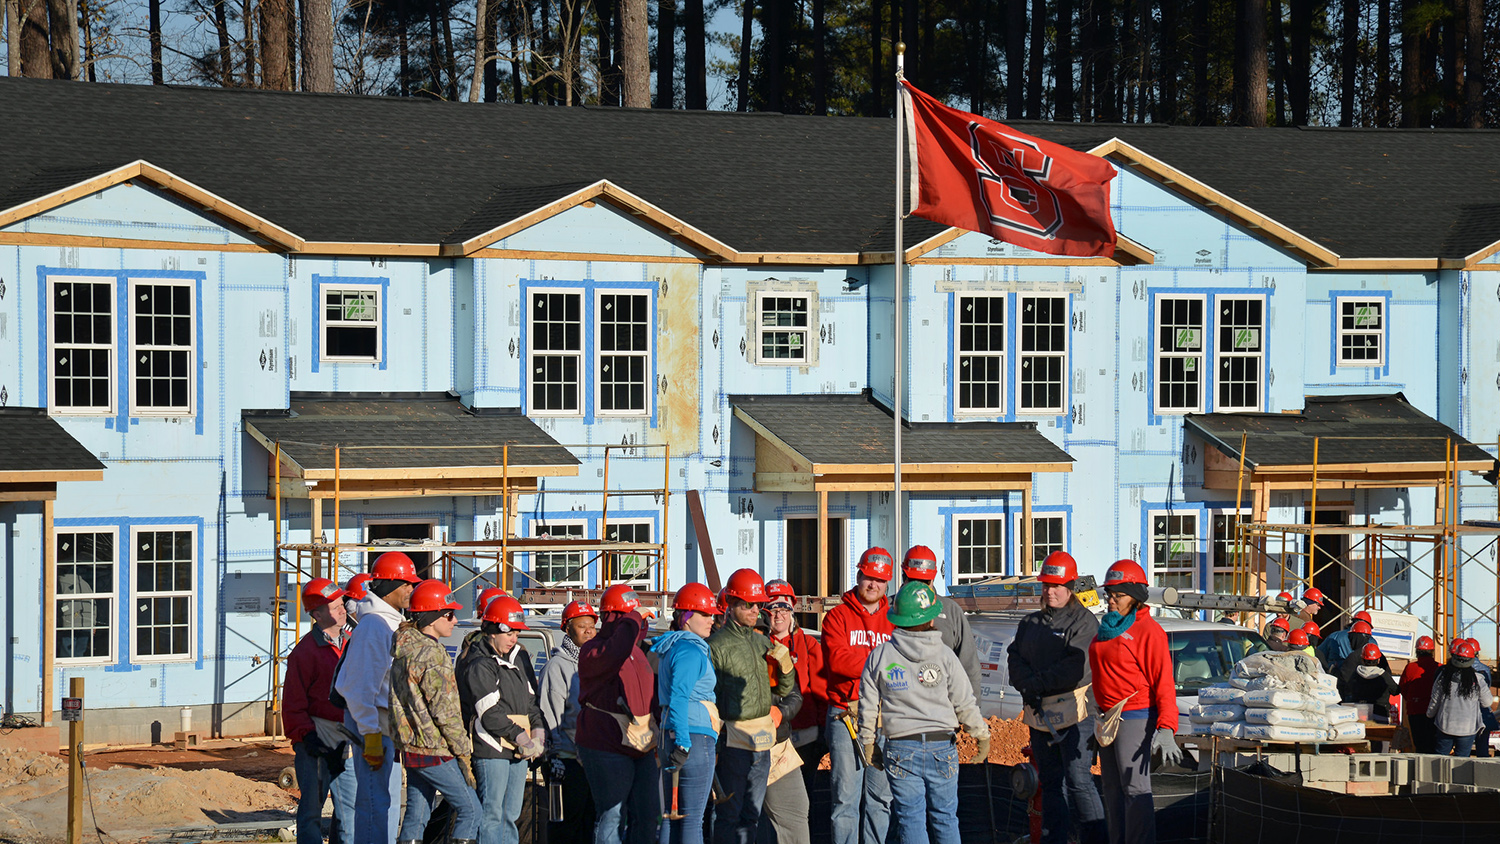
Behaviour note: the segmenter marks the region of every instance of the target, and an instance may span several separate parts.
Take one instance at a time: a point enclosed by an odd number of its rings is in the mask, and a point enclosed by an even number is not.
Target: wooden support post
[[[817,489],[817,526],[816,589],[811,593],[822,596],[828,591],[828,541],[829,537],[828,524],[828,493],[826,489]]]
[[[84,735],[84,724],[83,717],[86,709],[79,712],[77,720],[69,722],[69,757],[67,827],[69,844],[82,844],[83,832],[83,798],[84,794],[82,750]],[[85,682],[83,677],[72,677],[70,681],[70,697],[83,699]]]
[[[1260,543],[1256,549],[1254,560],[1256,575],[1256,595],[1265,595],[1267,591],[1267,552],[1266,544],[1268,540],[1266,533],[1260,533]],[[1252,489],[1252,512],[1251,521],[1255,524],[1265,524],[1268,518],[1269,500],[1269,491],[1267,483],[1263,482]]]
[[[311,536],[312,544],[318,544],[323,542],[322,534],[323,530],[323,498],[310,498],[311,512]],[[315,551],[312,556],[312,568],[314,577],[322,576],[322,553]]]
[[[42,649],[40,716],[43,727],[52,727],[53,678],[55,661],[56,627],[56,548],[54,499],[43,500],[43,527],[42,538],[43,546],[42,587]]]
[[[1023,574],[1030,577],[1034,572],[1033,539],[1032,506],[1033,484],[1028,481],[1022,491],[1021,547],[1023,566]]]

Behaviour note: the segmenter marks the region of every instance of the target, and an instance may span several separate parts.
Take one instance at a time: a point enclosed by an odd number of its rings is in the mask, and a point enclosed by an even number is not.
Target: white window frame
[[[539,559],[545,556],[549,558],[553,555],[577,555],[579,562],[568,565],[568,569],[577,568],[579,564],[587,562],[587,553],[581,550],[576,551],[533,551],[527,574],[533,582],[541,584],[546,588],[589,588],[589,570],[586,566],[576,573],[576,579],[551,583],[536,576]],[[588,519],[555,519],[544,522],[538,521],[532,523],[531,528],[533,537],[539,538],[545,533],[550,535],[554,528],[578,528],[582,531],[575,538],[587,538],[590,523]]]
[[[368,363],[378,363],[382,361],[383,317],[385,304],[382,286],[377,284],[342,284],[335,281],[321,282],[318,291],[320,336],[319,357],[320,362],[338,363],[343,362]],[[372,293],[375,298],[375,318],[372,324],[364,321],[329,320],[327,316],[327,297],[330,292]],[[343,355],[333,355],[328,352],[330,346],[328,332],[330,328],[373,328],[375,332],[374,355],[370,357]]]
[[[130,657],[132,663],[175,663],[196,661],[197,620],[200,584],[198,575],[199,537],[197,526],[192,524],[134,525],[130,531],[131,538],[129,575],[131,606],[129,611],[130,621]],[[137,568],[141,533],[190,532],[193,557],[189,564],[189,570],[192,580],[189,590],[138,591]],[[142,598],[173,598],[184,597],[188,599],[187,623],[187,652],[180,654],[158,655],[143,655],[139,653],[137,613]]]
[[[622,525],[639,526],[644,525],[648,530],[648,542],[654,541],[656,529],[655,524],[651,519],[630,519],[612,519],[606,524],[604,541],[609,541],[607,531]],[[624,583],[636,588],[647,589],[651,586],[650,569],[651,560],[648,556],[645,561],[648,574],[643,577],[626,581],[607,581],[602,577],[603,567],[601,566],[600,589],[616,583]],[[602,565],[606,561],[600,559]]]
[[[757,365],[803,367],[816,365],[816,349],[819,341],[818,330],[818,298],[815,292],[807,290],[763,289],[755,292],[753,304],[753,313],[749,316],[752,322],[753,358]],[[788,326],[768,326],[763,324],[763,309],[767,299],[805,299],[808,324],[804,327]],[[786,358],[768,357],[763,354],[766,333],[778,333],[784,331],[789,334],[802,333],[802,358]]]
[[[108,627],[107,653],[101,656],[79,657],[63,657],[57,641],[64,629],[58,624],[54,631],[54,650],[58,655],[55,661],[61,665],[87,665],[110,664],[116,662],[117,636],[117,615],[121,575],[119,530],[112,526],[83,526],[72,529],[56,531],[53,538],[56,553],[61,551],[60,544],[64,536],[76,536],[80,534],[108,535],[112,540],[114,551],[110,564],[113,568],[113,590],[109,592],[72,593],[64,595],[60,588],[55,588],[54,604],[50,609],[56,619],[63,603],[75,600],[107,600],[109,609],[106,613],[106,625],[95,625],[93,629]],[[61,562],[59,553],[57,567],[58,573],[66,565],[73,564]]]
[[[130,415],[142,417],[191,417],[195,415],[198,374],[198,354],[197,343],[199,323],[199,307],[196,281],[191,279],[143,277],[129,279],[129,313],[126,317],[127,325],[129,357],[126,372],[129,384]],[[189,299],[190,341],[187,346],[143,346],[137,344],[135,303],[139,300],[137,291],[140,285],[178,287],[187,288]],[[135,368],[138,355],[144,351],[184,351],[187,356],[186,402],[184,406],[167,408],[140,406]]]
[[[1009,540],[1007,520],[1003,510],[990,513],[954,514],[952,521],[952,559],[949,567],[952,581],[954,584],[1006,575],[1012,573],[1006,570],[1008,560],[1013,556],[1007,553],[1007,544]],[[993,522],[1000,526],[1001,536],[996,540],[990,537],[982,547],[988,549],[999,548],[1000,552],[1001,570],[978,573],[965,573],[961,571],[960,554],[960,540],[962,523],[977,521]]]
[[[528,414],[537,416],[580,417],[586,413],[586,384],[589,374],[585,365],[590,328],[587,311],[587,291],[581,288],[559,288],[531,287],[527,288],[523,305],[527,311],[527,344],[526,355],[527,367],[524,387],[526,391],[526,405]],[[579,310],[578,331],[578,348],[574,350],[537,350],[535,297],[542,295],[560,295],[577,297]],[[538,357],[574,358],[576,363],[575,409],[544,409],[538,407],[535,398],[536,361]]]
[[[634,288],[605,288],[596,289],[593,328],[594,349],[595,415],[635,417],[649,416],[652,411],[655,391],[653,369],[655,322],[650,291]],[[624,352],[616,351],[606,352],[603,348],[604,315],[603,300],[607,296],[621,296],[640,297],[646,301],[646,349]],[[642,360],[643,374],[643,393],[644,399],[642,408],[624,410],[604,408],[604,385],[603,360],[605,356],[616,357],[637,357]]]
[[[105,417],[115,415],[118,390],[117,377],[117,346],[119,315],[117,305],[117,279],[112,276],[80,276],[56,275],[47,277],[46,302],[48,347],[47,352],[47,373],[49,394],[49,413],[56,415]],[[57,340],[55,302],[55,286],[58,282],[108,285],[109,290],[110,318],[107,343],[59,344]],[[56,354],[59,348],[82,350],[107,350],[108,404],[102,407],[84,406],[63,406],[58,403],[56,363]]]
[[[1066,294],[1018,294],[1016,314],[1016,390],[1016,414],[1059,415],[1067,412],[1070,400],[1069,391],[1070,384],[1069,357],[1071,344],[1069,315],[1071,311],[1070,295]],[[1025,327],[1024,318],[1027,302],[1044,299],[1058,300],[1062,303],[1063,315],[1062,329],[1063,333],[1062,350],[1027,351],[1025,347]],[[1060,361],[1059,402],[1056,406],[1025,407],[1023,395],[1027,381],[1023,373],[1028,358],[1056,359]]]
[[[1153,411],[1158,415],[1179,415],[1203,412],[1205,395],[1209,385],[1209,379],[1205,377],[1209,308],[1208,297],[1203,294],[1157,294],[1154,298],[1151,342],[1154,350],[1154,362],[1150,387]],[[1160,333],[1162,325],[1162,304],[1168,301],[1195,300],[1200,303],[1202,318],[1199,324],[1199,349],[1195,352],[1182,352],[1163,350],[1160,345]],[[1198,378],[1198,403],[1191,407],[1162,407],[1161,377],[1164,361],[1173,359],[1194,359]]]
[[[1033,523],[1032,544],[1035,551],[1036,543],[1035,523],[1044,520],[1056,520],[1062,522],[1062,546],[1056,550],[1069,551],[1071,547],[1070,520],[1066,512],[1033,511],[1032,516]],[[1011,544],[1014,550],[1012,571],[1018,573],[1024,571],[1025,562],[1020,530],[1023,524],[1024,514],[1018,513],[1014,515],[1011,527],[1014,540]],[[1040,571],[1040,561],[1038,561],[1034,570]]]
[[[1186,590],[1199,590],[1199,556],[1202,551],[1202,534],[1201,513],[1196,510],[1169,510],[1162,509],[1148,511],[1147,559],[1151,585],[1159,587],[1158,577],[1167,574],[1180,574],[1180,569],[1159,568],[1156,561],[1157,535],[1155,528],[1156,518],[1191,518],[1195,530],[1190,538],[1186,533],[1174,535],[1171,531],[1170,520],[1167,524],[1167,540],[1170,544],[1176,539],[1189,540],[1189,547],[1183,550],[1191,556],[1190,569],[1190,578]],[[1168,554],[1173,552],[1169,543]]]
[[[1221,575],[1232,576],[1234,569],[1234,563],[1232,550],[1235,538],[1232,534],[1227,538],[1231,549],[1225,558],[1221,559],[1215,537],[1215,520],[1221,517],[1232,518],[1238,516],[1239,523],[1248,523],[1252,517],[1252,512],[1248,509],[1235,510],[1231,508],[1213,510],[1209,514],[1209,522],[1206,539],[1209,555],[1209,573],[1210,581],[1205,591],[1217,591],[1215,580]],[[1247,556],[1250,550],[1247,546]]]
[[[1222,310],[1224,305],[1239,302],[1258,302],[1260,306],[1259,349],[1253,352],[1243,352],[1225,348],[1224,344],[1216,342],[1214,376],[1212,384],[1215,391],[1215,410],[1223,412],[1258,412],[1265,406],[1266,378],[1266,348],[1267,304],[1265,295],[1250,294],[1246,295],[1215,295],[1214,322],[1215,336],[1222,328]],[[1221,388],[1226,380],[1222,376],[1223,363],[1237,359],[1257,360],[1256,403],[1249,405],[1232,405],[1218,401],[1223,395]]]
[[[1339,296],[1335,298],[1334,324],[1335,328],[1335,359],[1337,367],[1354,368],[1378,368],[1384,366],[1387,358],[1389,306],[1388,300],[1383,297]],[[1376,329],[1362,328],[1347,329],[1343,327],[1343,304],[1348,303],[1373,305],[1379,308],[1380,327]],[[1375,336],[1379,344],[1379,354],[1376,360],[1349,360],[1344,357],[1343,339],[1347,336]]]
[[[950,320],[953,355],[953,412],[955,416],[974,416],[991,417],[1005,414],[1007,405],[1008,365],[1010,359],[1009,338],[1010,318],[1008,296],[1003,293],[961,293],[954,296],[953,312]],[[1001,351],[969,352],[968,356],[998,359],[998,369],[1000,380],[998,387],[998,404],[994,407],[963,407],[961,401],[961,382],[962,359],[967,354],[961,349],[960,340],[961,324],[960,315],[965,299],[990,299],[992,309],[997,302],[1000,308],[1002,347]]]

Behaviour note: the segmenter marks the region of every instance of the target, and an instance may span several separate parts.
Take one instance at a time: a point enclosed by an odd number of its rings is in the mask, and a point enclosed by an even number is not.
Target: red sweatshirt
[[[794,659],[800,692],[803,698],[802,706],[797,716],[792,720],[791,727],[798,730],[813,726],[821,726],[826,718],[829,682],[825,667],[824,653],[820,642],[800,629],[794,628],[789,635],[781,638],[772,637],[773,641],[788,646]]]
[[[283,688],[283,722],[286,735],[293,742],[301,741],[314,727],[312,716],[340,722],[344,719],[344,710],[334,706],[329,700],[330,688],[346,640],[342,635],[338,641],[331,641],[315,627],[302,638],[287,658],[287,671]]]
[[[882,596],[878,609],[872,615],[856,597],[853,589],[843,594],[843,602],[825,616],[822,629],[822,649],[828,677],[828,699],[830,707],[844,708],[851,701],[858,700],[860,680],[866,660],[873,649],[890,638],[895,627],[887,620],[888,600]]]
[[[1399,682],[1400,695],[1411,713],[1426,715],[1437,673],[1443,667],[1434,658],[1423,656],[1410,663],[1403,669]]]
[[[1178,729],[1178,715],[1173,668],[1166,633],[1146,611],[1137,611],[1131,627],[1115,638],[1105,641],[1096,638],[1088,648],[1095,700],[1101,713],[1135,691],[1123,708],[1127,711],[1153,708],[1157,710],[1155,728]]]

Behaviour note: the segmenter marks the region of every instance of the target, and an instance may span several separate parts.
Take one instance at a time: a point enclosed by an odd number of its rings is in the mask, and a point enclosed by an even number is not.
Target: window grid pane
[[[1044,560],[1052,553],[1066,550],[1065,532],[1064,528],[1065,518],[1061,516],[1032,517],[1032,571],[1039,571]]]
[[[1157,300],[1158,316],[1158,344],[1157,408],[1164,411],[1197,410],[1201,408],[1201,395],[1203,354],[1204,302],[1200,299],[1162,297]]]
[[[1067,297],[1038,297],[1022,296],[1020,300],[1020,320],[1021,366],[1019,376],[1019,401],[1021,410],[1042,410],[1064,412],[1067,325]]]
[[[1194,590],[1197,556],[1197,514],[1171,515],[1159,513],[1152,516],[1152,560],[1155,586]]]
[[[598,384],[601,412],[646,412],[649,370],[649,297],[643,294],[606,294],[599,297],[599,347],[600,351]]]
[[[639,552],[610,552],[605,559],[605,567],[601,585],[619,583],[648,584],[647,568],[653,558]],[[608,542],[651,543],[652,524],[648,522],[609,523],[605,538]]]
[[[1340,299],[1338,303],[1339,309],[1338,335],[1339,363],[1350,365],[1378,365],[1383,363],[1384,311],[1384,300],[1362,300]]]
[[[1218,403],[1217,410],[1259,410],[1261,406],[1261,387],[1263,368],[1264,302],[1257,298],[1233,298],[1221,297],[1215,300],[1218,311]]]
[[[332,359],[354,359],[375,360],[379,359],[379,333],[380,295],[378,290],[324,287],[324,340],[322,357]]]
[[[1005,299],[1001,296],[958,297],[955,323],[957,354],[956,392],[959,411],[1004,411],[1005,335]]]
[[[194,536],[191,531],[147,531],[135,533],[136,655],[142,657],[185,656],[191,652],[189,637],[191,628],[190,609],[193,597]]]
[[[1233,579],[1236,548],[1236,534],[1238,525],[1247,518],[1246,514],[1217,513],[1212,516],[1213,592],[1232,595],[1235,591]]]
[[[548,585],[580,586],[585,585],[586,570],[580,570],[586,560],[582,551],[537,552],[533,555],[532,578]],[[585,538],[584,526],[580,524],[563,524],[539,527],[537,536],[541,538]],[[571,579],[563,580],[571,575]]]
[[[135,406],[141,409],[186,411],[190,409],[193,339],[193,322],[192,291],[187,285],[136,283],[133,289],[134,336],[132,355],[135,383]]]
[[[529,340],[532,349],[531,364],[532,410],[576,413],[580,408],[583,323],[582,318],[582,293],[539,292],[532,294],[531,325]]]
[[[112,657],[112,629],[115,570],[114,534],[108,533],[59,533],[56,537],[57,564],[56,585],[56,654],[58,659],[106,660]]]
[[[760,359],[765,360],[806,360],[806,347],[808,339],[810,296],[775,296],[767,295],[760,297]]]
[[[956,521],[956,536],[957,566],[954,575],[957,581],[985,578],[1005,574],[1004,519],[994,518],[990,519],[960,519]]]
[[[59,409],[109,409],[111,405],[112,356],[114,347],[112,282],[53,281],[52,295],[53,313],[53,406]]]

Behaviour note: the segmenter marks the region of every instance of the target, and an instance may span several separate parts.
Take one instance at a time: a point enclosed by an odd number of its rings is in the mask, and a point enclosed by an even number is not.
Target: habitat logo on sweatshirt
[[[886,666],[883,671],[887,691],[903,691],[909,688],[908,669],[903,664],[893,661]]]

